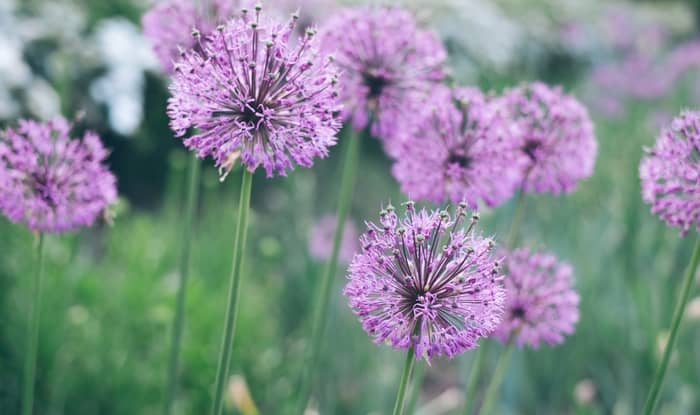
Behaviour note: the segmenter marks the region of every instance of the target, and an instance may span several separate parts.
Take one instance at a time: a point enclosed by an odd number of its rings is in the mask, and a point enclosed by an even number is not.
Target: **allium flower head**
[[[428,114],[411,129],[401,134],[392,146],[396,146],[393,174],[400,184],[402,191],[412,198],[426,199],[436,203],[466,201],[470,207],[476,208],[480,200],[493,207],[509,198],[521,183],[522,158],[518,147],[510,137],[513,133],[509,130],[511,126],[500,111],[477,88],[461,88],[451,91],[446,87],[434,88],[430,101],[425,106]]]
[[[333,113],[338,112],[335,69],[331,57],[319,55],[314,29],[308,29],[303,38],[297,41],[290,39],[298,18],[295,14],[286,24],[263,17],[260,5],[253,12],[242,12],[241,16],[218,28],[212,35],[203,38],[195,32],[199,47],[186,52],[176,65],[168,108],[171,128],[181,137],[191,128],[195,129],[192,136],[184,140],[185,145],[202,157],[212,155],[224,178],[239,157],[250,172],[262,165],[270,178],[275,173],[283,175],[296,164],[310,168],[315,157],[326,157],[328,148],[336,143],[335,135],[341,125]]]
[[[672,121],[670,126],[663,129],[653,148],[646,150],[647,154],[642,160],[640,166],[640,174],[642,190],[642,196],[645,202],[651,205],[652,213],[659,215],[668,225],[680,227],[682,235],[686,233],[692,228],[700,229],[700,164],[700,113],[691,111],[684,111]]]
[[[173,72],[175,62],[179,59],[181,50],[197,46],[196,39],[191,35],[192,31],[196,30],[205,35],[212,33],[218,25],[226,22],[239,8],[241,2],[236,0],[161,0],[141,17],[144,34],[151,44],[164,70],[169,73]]]
[[[350,120],[355,130],[361,130],[371,123],[371,134],[382,139],[390,139],[411,113],[420,109],[427,94],[446,75],[443,68],[447,55],[438,37],[434,33],[420,29],[409,12],[398,8],[359,7],[340,11],[326,22],[322,45],[323,49],[336,54],[338,64],[342,70],[343,84],[341,99],[344,105],[342,115],[344,119]]]
[[[415,347],[416,358],[424,357],[429,361],[432,357],[442,355],[450,357],[477,346],[477,340],[492,333],[500,321],[505,296],[498,262],[492,257],[493,241],[476,235],[473,231],[478,216],[468,217],[463,203],[452,216],[446,211],[418,211],[410,201],[403,217],[399,217],[391,206],[380,212],[380,224],[368,223],[366,233],[361,237],[362,251],[354,257],[349,269],[349,280],[344,290],[351,307],[362,323],[364,329],[377,343],[385,342],[396,348]]]
[[[592,175],[597,153],[597,144],[593,130],[593,125],[586,109],[572,96],[563,94],[560,88],[552,88],[541,82],[536,82],[506,92],[501,100],[506,109],[510,112],[520,132],[513,137],[518,141],[523,157],[527,161],[524,173],[523,189],[528,192],[548,192],[556,194],[573,191],[578,181]]]
[[[505,265],[506,306],[503,320],[494,335],[503,342],[514,341],[519,347],[527,344],[536,349],[543,342],[552,345],[561,344],[564,340],[564,336],[572,334],[579,317],[579,297],[573,287],[573,271],[570,265],[560,262],[550,253],[533,253],[524,248],[513,250],[506,258]]]
[[[333,243],[338,218],[334,215],[325,215],[317,222],[313,226],[311,230],[309,242],[309,251],[312,257],[319,260],[327,260],[331,255]],[[354,224],[351,220],[347,220],[344,225],[343,232],[338,258],[343,263],[349,263],[352,259],[359,246],[357,241],[358,237],[358,233]]]
[[[45,232],[61,232],[92,224],[117,197],[115,178],[103,162],[108,154],[96,133],[86,132],[82,140],[69,138],[70,125],[64,118],[56,118],[43,124],[29,120],[20,120],[17,129],[8,128],[0,133],[0,209],[12,222],[25,224],[31,230]]]

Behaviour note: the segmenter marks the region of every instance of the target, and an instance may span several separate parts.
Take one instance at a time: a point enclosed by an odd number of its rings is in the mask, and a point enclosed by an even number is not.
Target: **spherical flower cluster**
[[[311,230],[309,242],[309,251],[312,257],[318,260],[326,260],[330,258],[337,224],[337,217],[334,215],[325,215],[317,222],[313,226]],[[343,234],[339,250],[338,258],[340,262],[347,264],[351,261],[359,246],[357,242],[358,238],[358,233],[354,224],[351,220],[347,220],[344,225],[343,230]]]
[[[104,163],[108,153],[95,133],[87,132],[81,140],[69,138],[71,126],[64,118],[56,118],[43,124],[29,120],[20,120],[17,129],[8,128],[0,133],[0,209],[12,222],[25,224],[31,230],[43,232],[63,232],[90,225],[103,214],[108,206],[116,201],[117,195],[115,178]]]
[[[341,98],[344,105],[342,112],[343,119],[349,120],[355,130],[361,130],[371,124],[370,131],[376,138],[391,139],[393,135],[411,115],[421,110],[426,96],[445,75],[444,64],[447,54],[439,39],[434,33],[420,29],[409,12],[396,8],[360,7],[339,12],[326,22],[322,45],[324,50],[336,54],[338,65],[342,69],[343,83]]]
[[[184,140],[185,145],[203,157],[212,155],[224,178],[238,159],[251,171],[263,165],[268,177],[278,174],[283,175],[296,164],[307,167],[311,166],[315,157],[326,157],[329,147],[335,144],[340,124],[334,115],[338,111],[336,70],[331,58],[319,54],[314,30],[308,29],[304,37],[298,40],[291,39],[298,16],[294,16],[286,24],[262,17],[261,7],[257,6],[253,12],[244,12],[224,26],[219,26],[214,34],[206,38],[197,37],[199,47],[184,53],[182,58],[176,65],[168,108],[171,127],[179,137],[193,128],[193,135]]]
[[[679,227],[683,235],[693,228],[700,229],[700,165],[700,112],[684,111],[672,121],[670,126],[663,129],[653,148],[646,150],[647,154],[640,163],[640,174],[643,200],[650,205],[653,213],[660,216],[669,225]]]
[[[579,317],[579,297],[573,287],[573,271],[570,265],[560,262],[550,253],[533,253],[522,247],[512,252],[506,257],[505,266],[506,306],[503,320],[494,335],[503,342],[512,341],[519,346],[527,344],[535,349],[543,342],[552,345],[563,343],[565,335],[572,334]]]
[[[164,0],[159,2],[142,16],[142,23],[144,34],[152,45],[155,53],[165,71],[169,73],[173,72],[175,62],[180,58],[180,51],[196,46],[196,40],[191,34],[194,29],[205,35],[211,34],[219,24],[225,23],[239,8],[241,2],[234,0],[210,0],[206,1],[190,0]]]
[[[560,88],[552,88],[541,82],[536,82],[526,86],[515,88],[505,93],[501,100],[501,104],[510,114],[519,132],[514,136],[526,161],[524,173],[523,189],[528,192],[548,192],[556,194],[573,191],[579,181],[592,175],[597,153],[597,144],[593,130],[593,125],[586,109],[572,96],[563,94]]]
[[[477,88],[460,88],[453,91],[446,87],[435,88],[426,107],[428,114],[412,128],[395,140],[395,163],[391,172],[401,185],[402,191],[412,198],[426,199],[439,204],[447,200],[457,203],[465,201],[474,209],[482,199],[486,205],[493,207],[510,198],[521,182],[521,172],[524,164],[518,147],[512,139],[512,125],[492,103],[490,98],[485,96]]]
[[[362,251],[354,257],[349,269],[349,280],[344,290],[351,307],[362,323],[364,329],[377,343],[385,342],[396,348],[414,348],[416,358],[430,359],[441,355],[452,357],[466,350],[477,347],[477,339],[490,335],[500,321],[505,295],[498,263],[492,256],[494,243],[489,239],[478,236],[473,231],[478,217],[466,218],[466,205],[462,204],[452,216],[446,211],[416,211],[412,202],[408,202],[405,215],[400,219],[391,205],[380,213],[380,224],[369,223],[366,233],[361,237]]]

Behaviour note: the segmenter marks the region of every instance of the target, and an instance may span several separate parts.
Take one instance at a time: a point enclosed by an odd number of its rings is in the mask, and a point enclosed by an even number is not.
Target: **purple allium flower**
[[[700,113],[692,111],[685,111],[671,122],[670,126],[663,129],[653,148],[646,150],[647,154],[642,160],[640,166],[640,174],[642,190],[642,196],[645,202],[651,205],[652,213],[659,215],[667,224],[681,228],[681,233],[685,234],[693,227],[700,230],[700,200],[698,196],[700,192],[700,160],[697,155],[700,150]]]
[[[180,57],[180,50],[197,46],[196,40],[192,35],[192,31],[196,30],[205,35],[211,34],[219,24],[225,23],[239,7],[241,2],[236,0],[161,0],[141,17],[145,37],[151,42],[155,53],[165,71],[169,73],[173,72],[175,63]]]
[[[8,128],[0,133],[0,209],[13,223],[22,223],[32,230],[44,232],[61,232],[91,225],[117,197],[116,179],[103,162],[108,154],[96,133],[86,132],[82,140],[69,138],[71,126],[64,118],[57,118],[45,123],[21,119],[17,128]]]
[[[554,255],[547,253],[533,253],[524,248],[513,250],[505,259],[505,268],[506,305],[503,320],[493,335],[503,342],[514,341],[519,347],[528,344],[535,349],[543,342],[553,346],[562,343],[565,335],[572,334],[579,317],[579,297],[573,287],[573,270],[569,264],[558,262]]]
[[[592,175],[597,153],[597,142],[594,135],[593,126],[587,111],[573,96],[563,94],[560,88],[552,88],[541,82],[534,83],[507,91],[502,98],[503,104],[510,113],[519,130],[516,136],[524,157],[527,161],[524,173],[523,189],[528,192],[548,192],[556,194],[573,191],[578,181]]]
[[[340,11],[326,22],[322,45],[323,49],[336,54],[338,64],[342,70],[343,87],[340,93],[343,106],[342,119],[349,120],[355,130],[361,130],[371,124],[370,131],[374,136],[383,139],[391,139],[397,130],[423,107],[423,102],[430,91],[445,75],[444,65],[447,55],[444,48],[436,34],[419,28],[409,12],[396,8],[361,7]]]
[[[412,198],[427,199],[438,204],[447,200],[457,203],[464,200],[472,208],[476,208],[480,199],[490,206],[495,206],[509,198],[521,183],[521,173],[524,161],[518,147],[511,138],[511,125],[488,99],[477,88],[460,88],[453,91],[446,87],[436,87],[428,103],[424,105],[428,114],[413,129],[401,134],[392,145],[397,147],[393,174],[400,184],[402,191]]]
[[[361,237],[362,251],[355,256],[349,268],[349,280],[344,290],[351,307],[362,323],[364,329],[377,343],[386,342],[396,348],[415,347],[415,358],[425,357],[429,361],[432,357],[441,355],[452,357],[466,350],[476,348],[478,338],[489,336],[500,322],[505,295],[498,263],[492,256],[493,242],[472,232],[478,217],[466,218],[466,204],[459,205],[453,217],[446,211],[416,211],[412,202],[408,202],[405,215],[400,219],[391,206],[380,212],[380,224],[368,223],[366,233]]]
[[[309,242],[309,251],[312,257],[318,260],[327,260],[331,254],[337,222],[337,217],[334,215],[325,215],[317,222],[313,226],[311,230]],[[359,247],[358,241],[358,233],[354,224],[351,220],[347,220],[344,225],[342,238],[338,257],[339,261],[346,264],[350,262]]]
[[[314,158],[327,156],[329,147],[335,144],[340,123],[333,114],[338,111],[336,70],[331,58],[319,54],[314,30],[308,29],[304,37],[298,41],[289,39],[299,18],[295,15],[285,24],[264,18],[258,5],[253,12],[242,12],[241,16],[218,28],[211,36],[198,39],[199,47],[184,53],[182,59],[176,64],[168,107],[171,128],[181,137],[190,129],[195,129],[192,136],[183,141],[187,148],[197,151],[199,157],[212,155],[224,178],[238,158],[251,172],[262,164],[269,178],[275,173],[283,175],[296,164],[310,168]]]

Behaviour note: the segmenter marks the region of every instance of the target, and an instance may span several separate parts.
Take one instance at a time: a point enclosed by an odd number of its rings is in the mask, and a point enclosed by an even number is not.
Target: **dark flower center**
[[[457,164],[461,167],[463,168],[467,168],[470,166],[471,162],[471,158],[468,156],[464,154],[454,153],[450,153],[450,154],[447,161],[449,164]]]
[[[257,125],[259,121],[260,121],[262,117],[260,114],[262,111],[261,105],[257,105],[257,111],[249,106],[245,106],[243,112],[241,116],[242,121],[249,124]]]
[[[524,307],[520,306],[516,306],[518,307],[514,307],[511,311],[511,314],[513,318],[517,318],[521,319],[524,318],[525,314],[525,310]]]
[[[32,173],[30,179],[30,185],[47,205],[54,207],[57,205],[55,201],[50,187],[48,178],[41,174],[37,173]]]
[[[368,95],[370,99],[379,97],[383,91],[384,88],[389,85],[389,80],[384,77],[366,72],[362,74],[364,84],[368,87],[369,91]]]
[[[229,110],[213,111],[212,114],[213,117],[234,117],[238,120],[250,125],[257,125],[260,120],[263,119],[262,113],[263,111],[263,105],[254,103],[251,106],[245,105],[242,111],[237,110]]]
[[[522,148],[522,151],[533,161],[537,160],[536,159],[536,152],[541,146],[541,142],[537,140],[527,140]]]

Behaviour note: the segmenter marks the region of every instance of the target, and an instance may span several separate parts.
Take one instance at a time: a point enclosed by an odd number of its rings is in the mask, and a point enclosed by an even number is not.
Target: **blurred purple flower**
[[[21,119],[17,128],[8,128],[0,133],[0,209],[13,223],[23,223],[31,230],[43,232],[62,232],[93,224],[117,198],[116,179],[104,163],[108,154],[96,133],[86,132],[81,140],[69,138],[71,126],[64,118],[56,118],[45,123]]]
[[[420,29],[410,13],[399,8],[379,7],[361,7],[340,11],[326,21],[322,44],[324,50],[335,53],[338,64],[342,70],[343,84],[341,98],[343,105],[342,118],[350,121],[354,129],[359,131],[370,125],[370,131],[376,138],[391,139],[397,130],[414,115],[422,110],[425,98],[435,86],[445,75],[444,65],[447,54],[437,35],[432,32]]]
[[[547,253],[535,253],[522,248],[512,251],[505,259],[505,272],[506,302],[504,319],[493,335],[504,343],[511,341],[521,347],[526,344],[536,349],[543,342],[553,346],[564,342],[564,336],[572,334],[579,317],[579,297],[573,287],[573,270],[569,264],[558,262],[554,255]]]
[[[664,96],[673,85],[676,79],[675,68],[670,71],[666,68],[655,64],[649,57],[638,55],[631,55],[621,62],[599,66],[593,71],[592,78],[595,84],[608,95],[612,92],[622,96],[639,99],[654,99]]]
[[[636,9],[628,4],[616,4],[609,8],[603,16],[602,26],[597,29],[602,33],[605,43],[612,48],[616,54],[644,54],[650,56],[657,54],[669,41],[672,33],[669,27],[658,22],[653,22],[641,16]]]
[[[693,227],[700,230],[700,200],[698,196],[700,192],[700,161],[697,156],[700,149],[700,112],[685,111],[671,122],[670,126],[663,129],[653,148],[646,150],[646,155],[640,163],[640,175],[643,201],[651,205],[651,211],[660,217],[669,225],[681,228],[681,233],[685,234]]]
[[[337,223],[337,219],[335,215],[325,215],[317,222],[313,226],[311,230],[309,242],[309,251],[312,257],[318,260],[326,260],[330,258]],[[351,220],[347,220],[344,225],[343,235],[338,256],[339,261],[347,264],[351,261],[359,246],[357,242],[358,237],[358,233],[354,224]]]
[[[654,55],[646,51],[633,51],[629,53],[620,61],[598,66],[594,70],[591,76],[594,85],[608,96],[613,95],[620,97],[649,100],[664,98],[685,74],[700,66],[700,41],[695,40],[679,44],[669,52],[662,55],[660,51],[654,50]]]
[[[586,109],[572,96],[563,94],[560,88],[552,88],[541,82],[535,82],[528,85],[512,89],[501,96],[499,105],[510,114],[519,131],[512,136],[522,150],[522,155],[527,161],[524,173],[523,189],[528,192],[548,192],[556,194],[573,191],[579,181],[592,175],[597,155],[597,144],[593,130],[593,125]]]
[[[219,26],[214,34],[203,39],[198,34],[198,47],[184,53],[182,59],[176,64],[168,107],[171,127],[179,138],[190,129],[195,129],[190,137],[184,140],[185,147],[196,151],[199,157],[212,156],[220,170],[223,180],[238,158],[251,171],[262,165],[270,178],[275,174],[283,175],[296,164],[310,168],[315,157],[327,157],[329,147],[335,144],[340,124],[334,114],[338,111],[336,70],[330,57],[319,54],[314,30],[308,29],[303,38],[297,41],[291,39],[298,17],[294,16],[286,24],[263,18],[260,8],[256,7],[255,11],[242,13],[241,17],[232,19],[224,26]]]
[[[476,215],[470,221],[466,216],[466,205],[460,205],[453,217],[446,211],[416,211],[412,202],[408,202],[405,217],[399,218],[391,205],[380,213],[380,224],[368,223],[368,229],[361,238],[362,252],[354,257],[349,269],[349,280],[344,290],[351,307],[360,320],[365,331],[378,343],[385,342],[396,348],[415,347],[415,357],[428,359],[441,355],[451,357],[477,346],[478,339],[490,335],[500,321],[505,296],[497,261],[490,255],[494,245],[491,240],[474,234],[473,229],[477,221]]]
[[[486,205],[493,207],[508,199],[521,183],[521,172],[524,160],[520,155],[519,149],[510,138],[511,125],[482,92],[475,88],[459,88],[452,91],[446,87],[435,87],[428,103],[424,105],[427,114],[422,121],[417,123],[415,128],[395,140],[397,147],[393,174],[401,185],[402,191],[412,198],[426,199],[436,203],[466,201],[471,208],[475,208],[482,199]]]
[[[603,91],[596,91],[597,93],[588,94],[587,100],[588,104],[594,112],[610,119],[620,119],[625,113],[625,108],[618,98],[612,95],[608,95]]]
[[[197,46],[196,40],[192,35],[193,30],[197,30],[205,36],[211,34],[219,24],[225,23],[241,7],[241,2],[237,0],[208,0],[204,1],[192,0],[161,0],[141,17],[144,34],[151,44],[164,70],[169,73],[173,72],[175,63],[180,57],[180,50],[185,50]]]

